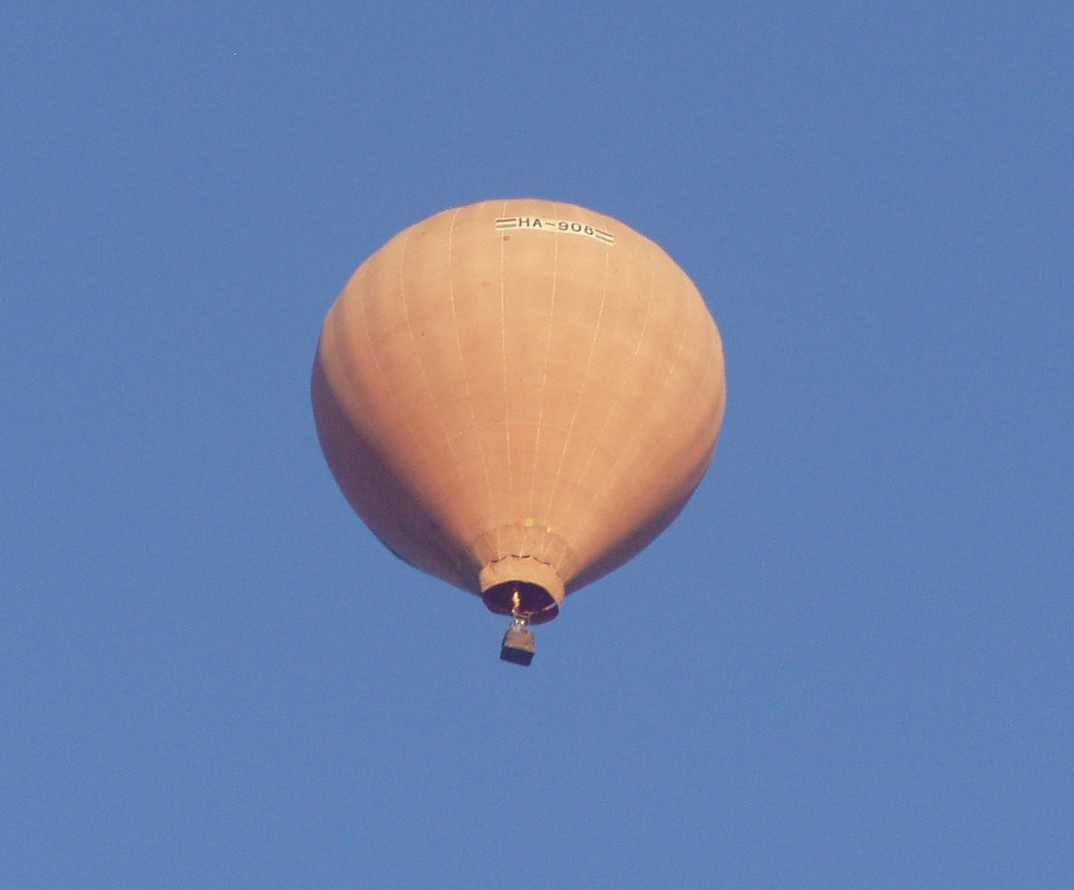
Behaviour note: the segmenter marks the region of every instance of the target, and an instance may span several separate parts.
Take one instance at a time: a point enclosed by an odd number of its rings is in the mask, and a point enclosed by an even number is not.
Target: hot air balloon
[[[325,318],[310,385],[318,437],[330,469],[351,506],[387,548],[411,566],[481,597],[491,611],[513,617],[500,656],[527,665],[536,649],[530,627],[556,617],[565,597],[623,564],[661,533],[684,507],[712,460],[725,405],[725,379],[721,336],[695,285],[660,247],[619,221],[581,207],[533,199],[482,202],[439,213],[397,234],[359,267]]]

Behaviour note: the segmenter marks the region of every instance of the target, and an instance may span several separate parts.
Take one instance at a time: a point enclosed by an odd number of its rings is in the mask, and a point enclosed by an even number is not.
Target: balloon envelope
[[[564,596],[624,563],[668,526],[695,490],[712,458],[725,405],[724,355],[716,326],[693,282],[657,245],[618,221],[578,206],[526,199],[480,203],[440,213],[401,232],[360,266],[326,317],[313,371],[312,396],[319,438],[329,466],[352,507],[386,546],[412,566],[481,596],[494,612],[520,612],[536,624],[555,616]]]

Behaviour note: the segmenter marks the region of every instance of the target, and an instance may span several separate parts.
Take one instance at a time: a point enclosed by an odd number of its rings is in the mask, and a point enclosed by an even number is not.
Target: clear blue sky
[[[15,888],[539,887],[1060,888],[1074,887],[1074,683],[1071,568],[1074,545],[1074,252],[1074,13],[1068,3],[806,4],[584,4],[81,4],[16,2],[5,7],[0,40],[0,886]],[[571,201],[615,216],[659,242],[697,282],[721,328],[727,353],[729,408],[712,470],[675,526],[629,566],[569,598],[528,671],[497,660],[504,623],[470,597],[396,562],[349,511],[319,453],[307,394],[322,317],[355,267],[398,230],[446,207],[516,195]]]

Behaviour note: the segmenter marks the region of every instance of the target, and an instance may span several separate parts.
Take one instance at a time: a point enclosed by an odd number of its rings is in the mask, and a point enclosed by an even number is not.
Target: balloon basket
[[[535,654],[536,646],[534,634],[528,628],[524,622],[516,620],[511,624],[506,633],[502,643],[500,658],[504,661],[525,666],[529,666]]]

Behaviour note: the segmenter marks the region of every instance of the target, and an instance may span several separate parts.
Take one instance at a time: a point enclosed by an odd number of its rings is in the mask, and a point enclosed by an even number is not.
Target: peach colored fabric
[[[622,564],[670,524],[698,484],[712,458],[725,405],[724,362],[719,332],[698,291],[683,271],[655,244],[615,219],[576,206],[528,199],[484,202],[438,214],[401,232],[360,266],[326,317],[313,373],[312,394],[319,436],[331,470],[352,507],[390,549],[417,568],[474,593],[530,566],[556,600]]]

